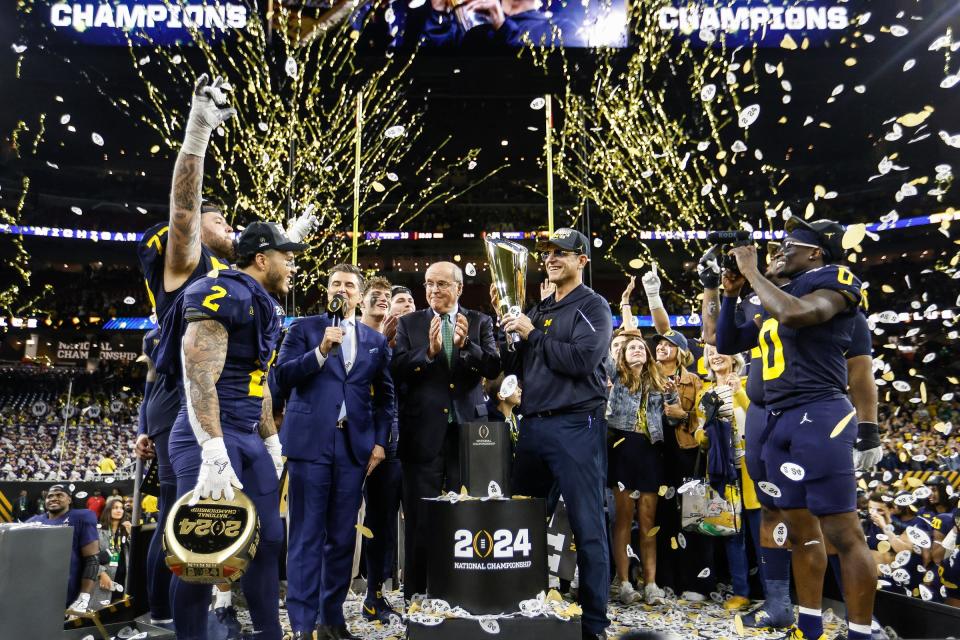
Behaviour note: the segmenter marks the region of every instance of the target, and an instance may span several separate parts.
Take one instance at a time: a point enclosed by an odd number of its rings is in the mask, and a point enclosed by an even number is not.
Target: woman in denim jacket
[[[637,331],[626,331],[627,338],[617,356],[615,366],[608,367],[611,380],[606,417],[608,422],[608,481],[614,493],[616,510],[613,537],[614,556],[617,574],[614,583],[619,586],[619,598],[626,605],[645,599],[648,604],[659,603],[665,594],[656,584],[656,537],[647,535],[654,526],[659,489],[664,483],[662,444],[664,438],[663,413],[665,379],[660,372],[650,348]],[[642,597],[629,582],[629,562],[627,551],[635,509],[639,526],[640,556],[646,586]]]

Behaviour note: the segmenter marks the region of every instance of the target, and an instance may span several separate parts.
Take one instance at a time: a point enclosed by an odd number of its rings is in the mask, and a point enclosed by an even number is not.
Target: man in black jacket
[[[519,333],[521,340],[515,352],[503,351],[505,371],[521,378],[524,391],[519,411],[524,417],[514,460],[513,493],[545,497],[554,482],[558,482],[567,507],[578,553],[583,639],[605,638],[609,575],[609,555],[604,511],[604,487],[606,472],[606,377],[604,365],[612,335],[612,318],[608,302],[582,283],[582,272],[590,257],[589,239],[574,229],[558,228],[540,248],[549,281],[557,290],[525,315],[502,319],[503,331]]]
[[[404,596],[409,599],[416,593],[425,593],[428,550],[428,526],[421,498],[433,498],[447,491],[459,491],[461,484],[459,465],[459,423],[486,420],[487,412],[481,384],[481,378],[493,379],[500,373],[500,358],[494,337],[492,320],[486,315],[460,307],[458,301],[463,288],[462,270],[453,263],[439,262],[430,266],[424,276],[428,308],[405,315],[399,320],[391,369],[396,385],[406,385],[406,392],[399,397],[399,442],[398,453],[402,466],[406,526],[404,582]]]

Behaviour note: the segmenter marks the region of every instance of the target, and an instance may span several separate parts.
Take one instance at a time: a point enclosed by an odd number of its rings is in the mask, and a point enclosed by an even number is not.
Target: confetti
[[[709,577],[711,573],[710,567],[706,567],[708,568],[705,568],[699,572],[697,577],[702,579],[705,578]]]
[[[359,523],[354,526],[358,530],[362,537],[369,539],[373,539],[374,535],[371,529]]]
[[[780,472],[789,479],[795,481],[801,481],[805,476],[805,470],[801,466],[794,463],[787,462],[780,465]]]
[[[837,437],[845,429],[847,425],[856,414],[855,409],[839,421],[832,431],[830,435],[830,439]]]
[[[786,543],[788,535],[788,530],[786,524],[780,521],[774,528],[772,533],[774,541],[778,546],[782,546]]]
[[[756,121],[759,116],[760,111],[760,107],[757,103],[746,107],[739,112],[738,119],[738,125],[742,128],[748,128]]]
[[[765,493],[771,496],[771,497],[778,498],[782,495],[780,490],[775,484],[765,481],[761,481],[756,484]]]
[[[91,135],[91,139],[93,143],[99,146],[104,146],[104,140],[100,134],[94,132]]]
[[[395,125],[386,129],[384,134],[386,138],[392,139],[397,138],[404,135],[405,131],[405,127],[402,125]]]
[[[543,109],[546,103],[545,99],[542,97],[537,97],[532,100],[530,104],[530,108],[534,110],[538,110]]]

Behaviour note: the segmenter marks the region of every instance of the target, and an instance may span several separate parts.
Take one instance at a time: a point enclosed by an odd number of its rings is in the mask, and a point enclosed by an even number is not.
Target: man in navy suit
[[[461,307],[458,303],[463,287],[462,270],[452,262],[441,262],[430,265],[424,276],[428,308],[410,313],[399,319],[391,369],[398,384],[405,384],[405,391],[399,399],[399,434],[398,455],[402,464],[405,532],[404,596],[410,600],[415,593],[425,593],[429,527],[421,499],[436,497],[444,491],[459,491],[461,484],[459,465],[459,423],[486,420],[487,412],[481,381],[496,378],[501,371],[500,358],[494,336],[492,319],[484,314]]]
[[[275,381],[289,396],[280,437],[288,467],[288,505],[289,533],[287,606],[295,639],[311,638],[315,623],[318,640],[355,638],[346,627],[342,607],[350,583],[355,537],[355,526],[365,479],[384,458],[394,411],[394,390],[389,369],[390,351],[385,336],[356,320],[355,315],[365,281],[356,266],[342,264],[331,268],[327,290],[329,298],[339,293],[344,298],[342,323],[322,315],[306,317],[292,325],[279,353]]]

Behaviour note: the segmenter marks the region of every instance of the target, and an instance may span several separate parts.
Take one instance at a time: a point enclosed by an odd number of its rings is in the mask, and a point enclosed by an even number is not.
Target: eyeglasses
[[[541,262],[545,261],[551,257],[562,258],[569,256],[578,256],[583,254],[580,252],[557,249],[552,250],[547,250],[538,252],[538,257]]]
[[[440,281],[425,281],[424,284],[425,289],[448,290],[455,286],[456,282]]]
[[[816,249],[820,249],[822,247],[813,244],[805,243],[790,239],[786,239],[781,243],[780,247],[781,251],[786,251],[793,248],[798,247],[804,247]]]

